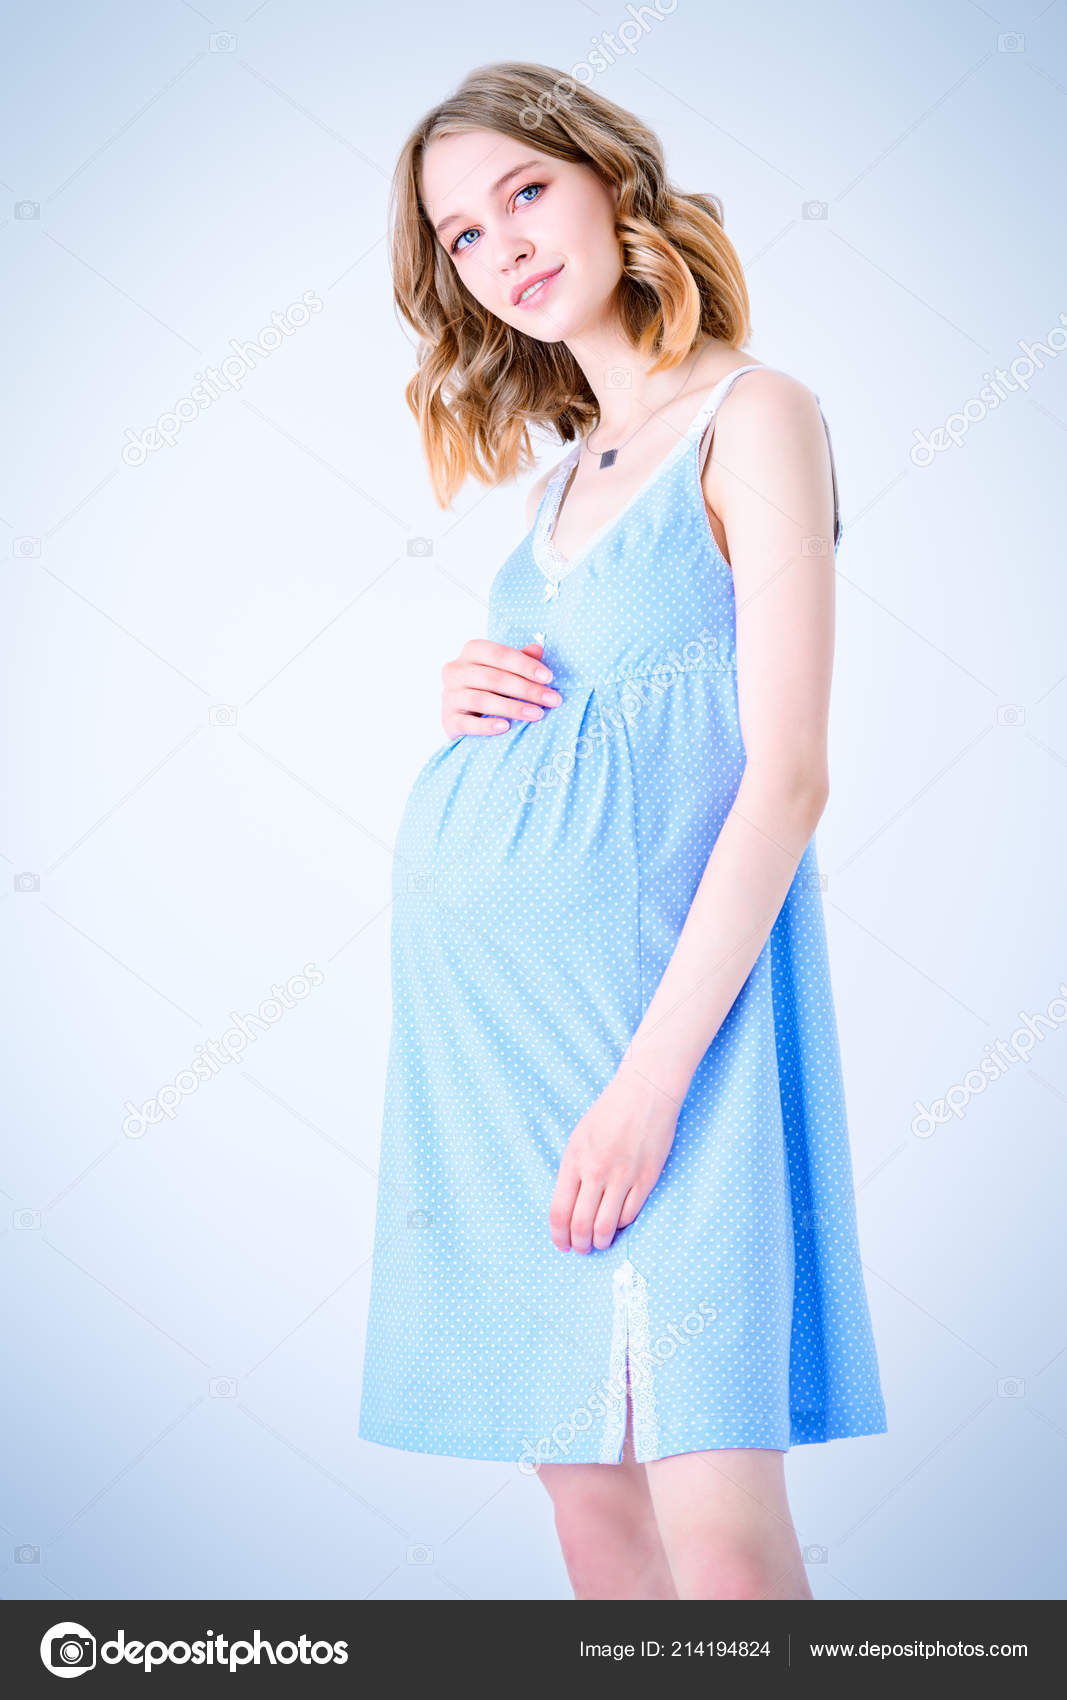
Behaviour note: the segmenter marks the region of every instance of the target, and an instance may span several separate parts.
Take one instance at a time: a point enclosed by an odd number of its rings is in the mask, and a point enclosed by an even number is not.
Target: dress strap
[[[842,537],[844,528],[840,517],[839,496],[837,475],[832,443],[828,424],[822,410],[818,395],[816,395],[816,400],[819,406],[826,434],[829,453],[833,486],[834,520],[834,545],[835,551]]]
[[[691,429],[692,438],[700,444],[698,459],[698,476],[702,476],[709,451],[717,411],[736,380],[747,372],[755,370],[781,370],[757,364],[751,364],[738,368],[727,374],[712,390]],[[832,475],[834,512],[834,544],[835,550],[843,534],[843,526],[840,516],[838,480],[829,428],[822,410],[820,399],[815,395],[826,434]]]
[[[745,373],[754,370],[772,369],[753,363],[735,369],[724,375],[709,393],[702,408],[689,429],[694,441],[703,439],[706,432],[710,441],[710,427],[719,406],[737,379]],[[705,458],[702,452],[701,465]]]

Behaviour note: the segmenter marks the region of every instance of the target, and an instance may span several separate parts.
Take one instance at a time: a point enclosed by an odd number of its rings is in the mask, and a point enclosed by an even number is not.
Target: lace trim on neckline
[[[532,527],[531,550],[536,564],[546,580],[545,601],[558,594],[561,581],[622,523],[625,516],[669,469],[686,446],[696,444],[700,450],[720,404],[739,377],[752,370],[779,371],[762,363],[751,363],[736,368],[722,377],[707,395],[697,414],[672,448],[615,516],[605,522],[568,561],[559,553],[550,534],[557,520],[564,489],[572,471],[581,454],[583,442],[580,438],[573,444],[548,481]],[[837,472],[831,436],[819,395],[814,394],[828,442],[833,490],[833,550],[835,557],[845,530],[841,515]],[[698,458],[698,474],[703,457]]]
[[[546,600],[557,593],[560,582],[591,553],[593,549],[621,523],[626,515],[667,471],[686,448],[700,443],[721,401],[735,380],[748,370],[769,369],[756,363],[738,367],[723,376],[706,395],[696,415],[680,435],[679,439],[616,514],[598,528],[570,559],[560,556],[550,534],[558,517],[564,486],[584,446],[581,437],[574,443],[549,480],[534,523],[531,545],[535,562],[548,581],[545,593]]]

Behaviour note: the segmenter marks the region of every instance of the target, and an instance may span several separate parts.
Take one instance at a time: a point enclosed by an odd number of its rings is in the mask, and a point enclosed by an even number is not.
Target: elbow
[[[825,772],[816,768],[803,768],[790,775],[784,783],[783,792],[789,813],[809,836],[813,833],[825,809],[829,795],[829,780]]]
[[[788,762],[776,761],[769,765],[746,763],[745,779],[747,789],[758,788],[777,815],[787,818],[799,830],[805,839],[813,833],[826,808],[829,796],[829,776],[825,761],[799,758]]]
[[[824,812],[829,796],[829,775],[825,765],[821,763],[813,763],[804,767],[796,778],[797,793],[806,800],[808,807],[815,811],[816,820]]]
[[[816,777],[816,782],[810,793],[811,821],[811,830],[813,831],[824,813],[829,797],[829,779],[825,773]]]

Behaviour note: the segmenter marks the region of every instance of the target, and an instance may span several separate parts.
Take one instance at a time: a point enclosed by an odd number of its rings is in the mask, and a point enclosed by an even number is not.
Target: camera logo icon
[[[1021,705],[1011,704],[999,704],[996,711],[996,720],[998,724],[1005,726],[1019,726],[1025,724],[1025,709]]]
[[[79,1676],[96,1665],[96,1642],[94,1637],[83,1625],[72,1622],[62,1622],[47,1630],[41,1642],[41,1661],[53,1674],[63,1678]]]

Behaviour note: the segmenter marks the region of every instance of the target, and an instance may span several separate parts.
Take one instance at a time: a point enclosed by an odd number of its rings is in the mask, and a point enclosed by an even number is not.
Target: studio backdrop
[[[0,539],[4,653],[2,1282],[6,1306],[3,1595],[10,1598],[568,1599],[546,1494],[518,1465],[401,1453],[356,1438],[389,1021],[390,851],[411,779],[440,742],[441,665],[486,629],[488,584],[523,533],[527,476],[496,490],[469,481],[449,512],[437,507],[405,394],[416,351],[393,309],[385,212],[395,155],[417,118],[478,65],[514,58],[554,66],[634,112],[662,138],[674,183],[718,195],[752,295],[752,355],[816,390],[833,433],[842,509],[828,804],[817,839],[848,1105],[862,1261],[885,1390],[888,1433],[789,1453],[789,1491],[817,1599],[1061,1597],[1067,1369],[1061,1301],[1067,1036],[1063,876],[1067,726],[1062,497],[1067,421],[1067,239],[1059,210],[1067,94],[1067,15],[1035,1],[1001,22],[979,6],[599,5],[263,4],[242,13],[100,1],[7,10],[0,183],[3,373]],[[562,453],[546,436],[536,444],[541,471]]]

